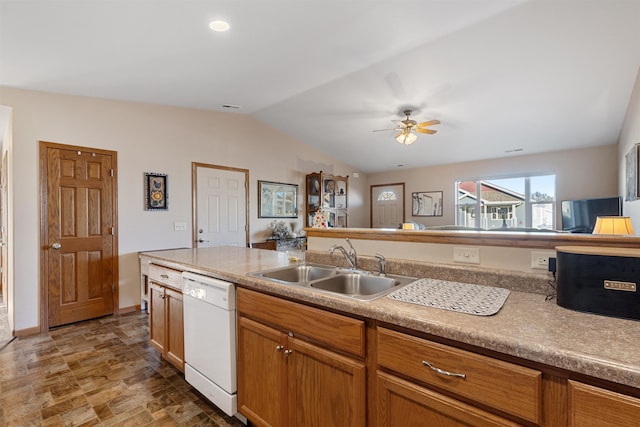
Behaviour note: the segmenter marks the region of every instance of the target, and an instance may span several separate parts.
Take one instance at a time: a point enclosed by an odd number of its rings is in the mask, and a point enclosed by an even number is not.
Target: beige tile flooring
[[[62,327],[43,334],[14,340],[0,352],[0,425],[5,426],[208,426],[243,426],[237,419],[228,417],[207,401],[186,382],[182,374],[162,359],[148,343],[148,314],[139,312],[120,316],[112,316]]]

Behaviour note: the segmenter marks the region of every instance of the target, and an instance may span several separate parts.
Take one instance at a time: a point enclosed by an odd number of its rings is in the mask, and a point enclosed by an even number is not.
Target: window
[[[513,219],[513,213],[512,208],[511,206],[508,206],[504,207],[491,207],[490,209],[491,219],[495,220],[504,219],[502,218],[509,219]]]
[[[524,228],[555,229],[555,223],[554,209],[555,203],[555,175],[528,175],[512,177],[489,177],[471,180],[462,180],[456,181],[456,225],[484,229],[507,228]]]
[[[377,199],[379,201],[393,200],[397,200],[397,198],[395,192],[391,191],[384,191],[380,193]]]

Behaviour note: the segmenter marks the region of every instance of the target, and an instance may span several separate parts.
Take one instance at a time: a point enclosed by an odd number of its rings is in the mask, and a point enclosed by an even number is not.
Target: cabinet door
[[[573,427],[603,427],[640,426],[640,399],[592,386],[569,380],[569,425]]]
[[[165,317],[166,321],[165,325],[166,331],[165,354],[166,359],[180,370],[184,372],[184,332],[183,309],[183,300],[182,293],[168,288],[165,288]]]
[[[291,352],[287,359],[290,411],[290,426],[305,427],[346,426],[353,427],[366,425],[366,369],[363,363],[316,346],[296,338],[289,337],[287,347]]]
[[[253,425],[263,427],[269,426],[276,427],[286,426],[287,401],[286,396],[286,365],[284,357],[286,341],[286,335],[274,329],[241,316],[238,320],[238,410],[251,421]]]
[[[165,296],[164,287],[161,286],[150,280],[149,286],[150,298],[150,344],[157,349],[163,354],[165,353]]]
[[[385,373],[379,371],[377,375],[378,397],[378,427],[432,426],[445,427],[473,426],[478,427],[490,427],[519,426],[517,424],[469,405]]]

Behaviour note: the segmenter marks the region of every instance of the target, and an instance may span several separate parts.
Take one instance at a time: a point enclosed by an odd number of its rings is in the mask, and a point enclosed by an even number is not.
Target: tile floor
[[[235,418],[230,418],[208,402],[186,382],[182,374],[162,359],[159,353],[148,344],[148,314],[139,312],[120,316],[112,316],[57,328],[48,333],[14,340],[0,352],[0,426],[229,426],[236,427],[244,425]]]

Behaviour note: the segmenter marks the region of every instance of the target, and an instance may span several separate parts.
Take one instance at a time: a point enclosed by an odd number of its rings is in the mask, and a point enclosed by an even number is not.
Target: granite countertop
[[[245,287],[310,303],[408,328],[524,359],[626,385],[640,388],[640,322],[572,311],[558,306],[554,300],[546,301],[543,294],[512,291],[501,310],[493,316],[476,316],[396,301],[383,297],[367,302],[343,296],[323,293],[301,287],[279,284],[246,275],[251,272],[286,266],[290,263],[285,252],[229,247],[170,250],[142,253],[167,266],[186,269],[237,283]]]

